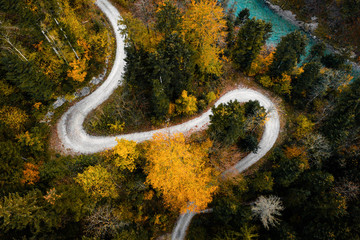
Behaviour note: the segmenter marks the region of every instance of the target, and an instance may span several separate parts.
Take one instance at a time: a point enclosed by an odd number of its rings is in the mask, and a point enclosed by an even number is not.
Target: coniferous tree
[[[296,102],[300,103],[298,104],[304,106],[303,101],[303,100],[308,98],[309,92],[314,84],[317,81],[320,74],[321,65],[317,62],[310,62],[305,65],[303,73],[291,83],[293,89],[292,92],[292,96],[295,102]]]
[[[274,60],[269,68],[269,75],[274,78],[279,78],[284,73],[289,74],[300,60],[301,56],[305,53],[305,48],[307,44],[307,37],[299,31],[295,31],[283,37],[277,47],[274,56]]]
[[[244,8],[246,9],[241,10],[238,14],[235,20],[235,26],[241,25],[242,24],[249,20],[250,14],[250,12],[248,8]]]
[[[253,18],[252,20],[247,20],[244,25],[240,29],[237,38],[236,44],[233,51],[233,56],[234,62],[238,67],[240,69],[244,71],[249,71],[252,62],[260,52],[261,48],[269,37],[272,28],[271,24],[264,21]]]

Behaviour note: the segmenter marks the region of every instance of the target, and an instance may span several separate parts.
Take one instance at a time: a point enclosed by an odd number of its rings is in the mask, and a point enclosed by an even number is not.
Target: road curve
[[[83,127],[83,122],[88,114],[108,98],[122,81],[122,76],[125,64],[124,37],[119,33],[118,29],[117,22],[121,17],[117,9],[106,0],[97,0],[95,4],[102,10],[109,20],[115,32],[116,44],[116,53],[113,67],[106,81],[94,92],[71,107],[61,118],[57,127],[58,136],[64,148],[78,154],[89,154],[99,152],[114,147],[116,144],[115,138],[122,138],[139,142],[151,139],[154,133],[166,131],[172,133],[178,132],[187,133],[190,131],[200,130],[209,123],[211,110],[204,113],[200,116],[187,122],[164,129],[120,135],[111,137],[107,136],[92,136],[87,134]],[[259,144],[259,150],[255,155],[253,152],[240,161],[234,166],[223,173],[223,175],[231,172],[235,173],[243,171],[263,157],[272,147],[276,141],[280,130],[280,125],[279,116],[275,107],[269,98],[254,90],[245,88],[238,88],[227,93],[220,98],[215,104],[215,106],[233,100],[237,100],[240,102],[246,102],[250,100],[258,100],[260,104],[268,111],[267,119],[263,135]],[[192,218],[196,214],[191,213],[187,213],[180,216],[172,235],[172,239],[184,239],[186,231]]]

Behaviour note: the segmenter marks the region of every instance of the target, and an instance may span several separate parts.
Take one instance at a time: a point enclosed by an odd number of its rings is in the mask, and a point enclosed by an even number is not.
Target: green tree
[[[230,145],[236,142],[239,138],[245,136],[245,123],[246,117],[245,119],[244,109],[236,99],[235,101],[231,101],[225,104],[222,103],[216,107],[212,107],[212,115],[210,115],[210,124],[208,130],[208,132],[211,138],[227,145]]]
[[[6,57],[0,58],[0,71],[2,76],[4,76],[6,80],[19,88],[23,93],[26,97],[26,95],[33,99],[34,102],[44,102],[48,101],[53,93],[54,89],[54,83],[49,79],[42,73],[36,70],[37,68],[33,62],[23,62],[16,58],[8,56],[10,57]]]
[[[260,52],[261,48],[266,42],[270,35],[271,29],[272,28],[271,23],[264,22],[266,21],[254,19],[247,20],[243,26],[240,29],[237,36],[236,44],[233,50],[232,54],[234,62],[240,69],[246,72],[250,70],[251,64],[252,62]]]
[[[194,53],[191,49],[190,45],[183,41],[180,36],[176,33],[166,36],[164,40],[160,42],[157,48],[157,53],[156,60],[154,66],[154,70],[153,74],[155,74],[157,79],[161,79],[162,84],[165,89],[165,93],[168,97],[171,102],[173,102],[181,96],[182,90],[189,90],[192,77],[194,70],[194,63],[193,59]]]
[[[253,180],[252,178],[250,184],[252,189],[256,192],[271,191],[273,191],[272,190],[274,183],[274,179],[271,172],[263,172],[259,173],[259,171],[255,176]]]
[[[246,9],[241,10],[238,14],[235,20],[235,25],[237,26],[242,24],[249,20],[250,14],[250,12],[248,8],[244,8]]]
[[[91,197],[90,199],[88,195],[82,187],[76,184],[72,183],[73,184],[63,184],[57,187],[53,191],[55,190],[56,197],[51,204],[56,216],[61,216],[65,224],[67,221],[72,222],[78,222],[86,216],[87,216],[90,210],[94,207],[95,203]]]
[[[4,142],[0,142],[0,186],[2,191],[6,192],[10,190],[14,190],[19,186],[22,175],[22,171],[24,162],[20,154],[20,149],[17,145],[10,141],[6,141]]]
[[[346,58],[343,56],[339,54],[334,53],[330,53],[330,54],[325,55],[321,58],[321,62],[325,67],[339,70],[341,69],[345,69],[346,67],[346,63],[345,65]]]
[[[326,118],[322,127],[322,131],[326,137],[334,143],[339,143],[346,140],[350,136],[352,132],[356,132],[359,127],[360,123],[360,85],[360,77],[351,83],[341,94],[336,104],[334,109]]]
[[[303,101],[304,99],[308,99],[309,97],[309,92],[313,85],[313,83],[317,81],[320,74],[321,65],[317,62],[311,62],[306,64],[304,68],[304,72],[298,77],[291,82],[292,88],[292,96],[295,101],[297,100],[299,106],[304,106]]]
[[[155,26],[158,31],[165,34],[165,38],[166,38],[175,31],[179,31],[179,25],[181,21],[182,16],[178,8],[175,6],[170,2],[164,2],[166,3],[161,4],[156,12],[156,22]]]
[[[325,54],[326,46],[323,42],[322,42],[314,44],[312,47],[311,47],[309,55],[307,59],[308,62],[319,62],[324,55]]]
[[[274,78],[279,78],[283,73],[290,74],[298,62],[299,64],[301,56],[305,53],[305,48],[307,44],[307,37],[299,31],[295,31],[290,33],[282,38],[276,49],[276,51],[274,55],[274,59],[272,63],[269,68],[269,75]]]
[[[170,101],[167,95],[166,96],[166,91],[164,85],[161,80],[155,79],[153,79],[153,94],[152,98],[153,108],[153,112],[157,119],[161,119],[161,120],[165,119],[166,116],[169,110],[169,107]]]
[[[50,226],[53,224],[50,220],[44,208],[41,204],[39,197],[40,196],[40,192],[35,190],[30,192],[23,196],[20,196],[19,193],[11,193],[2,200],[0,206],[1,229],[5,232],[12,230],[23,230],[28,227],[30,228],[31,232],[35,234],[39,233],[44,230],[44,226]]]
[[[253,143],[258,141],[252,137],[246,138],[246,134],[250,134],[254,133],[257,127],[261,125],[260,123],[264,121],[266,116],[264,108],[260,106],[258,101],[250,101],[242,105],[236,100],[235,101],[231,101],[225,104],[220,104],[216,107],[212,107],[212,115],[210,115],[210,124],[208,129],[208,133],[212,139],[217,141],[226,145],[230,145],[239,141],[241,146],[241,141],[245,139],[248,140],[249,145],[247,150],[256,151],[257,147]]]

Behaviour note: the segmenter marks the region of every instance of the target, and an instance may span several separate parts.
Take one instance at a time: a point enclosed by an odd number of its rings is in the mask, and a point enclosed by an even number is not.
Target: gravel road
[[[171,133],[178,132],[188,133],[190,131],[200,130],[208,124],[211,110],[204,113],[200,116],[185,123],[162,129],[151,131],[120,135],[111,137],[107,136],[92,136],[87,134],[83,127],[83,122],[88,114],[108,98],[122,81],[122,76],[124,69],[125,59],[124,44],[124,37],[119,33],[118,29],[117,22],[121,17],[117,9],[110,4],[107,0],[97,0],[95,4],[102,10],[109,20],[115,32],[116,44],[116,54],[113,67],[106,81],[94,92],[70,108],[61,118],[58,124],[57,129],[59,138],[64,148],[78,154],[89,154],[99,152],[114,147],[116,144],[115,138],[122,138],[135,141],[140,142],[150,139],[154,133],[167,131]],[[280,130],[280,125],[279,116],[275,107],[269,98],[254,90],[245,88],[238,88],[223,95],[215,104],[225,103],[231,100],[237,100],[240,102],[246,102],[250,100],[258,100],[263,107],[268,111],[268,118],[262,138],[259,144],[259,149],[256,154],[252,153],[240,161],[234,166],[223,173],[224,174],[232,172],[242,172],[263,157],[272,147],[276,141]],[[172,239],[184,239],[186,231],[192,218],[195,214],[191,213],[187,213],[180,216],[176,226],[172,235]]]

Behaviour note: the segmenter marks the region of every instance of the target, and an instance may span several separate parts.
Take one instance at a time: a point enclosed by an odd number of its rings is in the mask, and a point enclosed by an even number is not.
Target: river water
[[[270,9],[268,7],[262,0],[231,0],[229,6],[229,7],[234,6],[236,14],[247,7],[250,11],[250,18],[255,17],[272,23],[272,29],[273,31],[270,38],[268,39],[267,44],[271,45],[275,45],[280,42],[282,36],[284,36],[289,33],[299,29],[299,28],[283,18]]]

